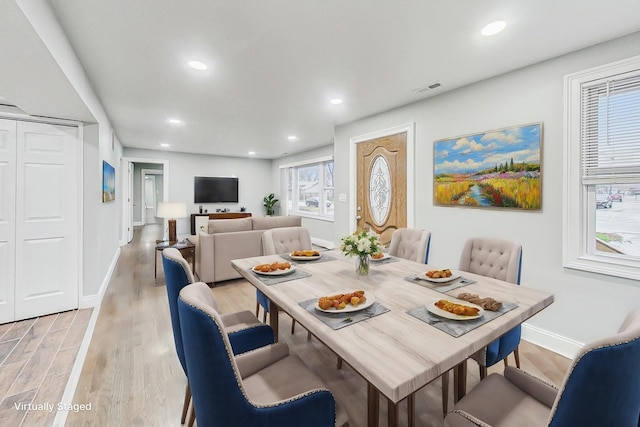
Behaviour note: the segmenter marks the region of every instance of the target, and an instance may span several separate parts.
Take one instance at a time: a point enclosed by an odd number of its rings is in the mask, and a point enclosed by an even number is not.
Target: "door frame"
[[[141,215],[143,224],[146,225],[146,180],[146,175],[154,175],[154,192],[153,196],[154,202],[154,217],[156,217],[157,209],[157,198],[155,194],[157,185],[156,178],[157,180],[157,175],[164,175],[163,170],[157,169],[141,169],[141,194]],[[163,200],[161,201],[166,201],[163,195]]]
[[[169,160],[152,158],[144,158],[123,156],[121,159],[123,165],[127,165],[127,167],[122,167],[122,179],[126,184],[125,188],[129,188],[128,165],[129,163],[133,164],[138,163],[161,164],[163,173],[163,201],[169,201]],[[132,193],[127,202],[122,204],[122,210],[123,226],[121,232],[120,243],[122,247],[128,243],[127,232],[127,227],[133,227],[133,218],[131,218],[131,223],[129,223],[129,217],[128,210],[133,202],[133,195]],[[134,173],[130,179],[134,179]]]
[[[357,198],[355,197],[357,189],[357,170],[356,145],[359,143],[375,139],[400,133],[406,132],[407,136],[406,141],[407,145],[406,150],[407,157],[406,161],[407,171],[407,204],[406,208],[407,216],[407,227],[413,227],[415,219],[415,187],[414,183],[415,177],[414,173],[415,169],[415,122],[405,124],[357,136],[350,138],[349,153],[350,162],[349,171],[349,185],[351,197],[351,202],[349,206],[349,229],[352,234],[356,229],[356,223],[355,218],[357,210]]]

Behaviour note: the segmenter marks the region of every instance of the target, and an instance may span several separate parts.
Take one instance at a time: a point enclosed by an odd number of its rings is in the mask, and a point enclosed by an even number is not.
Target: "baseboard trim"
[[[311,239],[312,243],[313,244],[330,250],[335,248],[335,244],[333,242],[326,240],[312,237]]]
[[[522,324],[522,339],[549,350],[568,358],[573,359],[579,351],[584,345],[584,344],[554,333],[526,323]]]
[[[99,289],[98,293],[93,295],[82,296],[79,302],[79,308],[85,308],[96,307],[100,305],[114,271],[122,249],[118,246],[107,272],[103,280]]]
[[[58,409],[52,427],[61,427],[65,425],[70,409],[65,408],[73,408],[72,404],[75,393],[82,371],[88,350],[93,334],[99,313],[101,307],[94,307],[94,308],[81,344],[78,350],[75,361],[62,397],[56,407]],[[93,402],[79,402],[77,403],[90,404]]]

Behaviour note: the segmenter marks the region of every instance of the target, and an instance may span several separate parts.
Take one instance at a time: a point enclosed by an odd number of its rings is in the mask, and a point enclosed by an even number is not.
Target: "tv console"
[[[196,235],[198,230],[201,225],[205,225],[208,220],[226,219],[230,219],[251,217],[253,215],[251,213],[243,212],[220,212],[216,213],[206,213],[200,214],[198,213],[190,215],[191,225],[191,235]]]

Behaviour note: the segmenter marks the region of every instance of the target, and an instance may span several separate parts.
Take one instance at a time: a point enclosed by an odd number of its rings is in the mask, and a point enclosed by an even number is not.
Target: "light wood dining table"
[[[512,328],[522,323],[552,303],[553,294],[465,272],[459,273],[475,282],[445,294],[406,280],[406,275],[422,274],[431,269],[447,268],[452,266],[433,266],[396,258],[391,262],[371,263],[369,276],[358,276],[355,271],[355,260],[335,251],[322,252],[323,256],[335,259],[328,261],[300,261],[295,264],[296,269],[309,273],[307,277],[266,285],[252,269],[256,264],[287,261],[282,256],[274,255],[232,260],[233,267],[271,301],[269,319],[277,340],[278,334],[278,308],[282,309],[359,373],[368,383],[367,416],[368,426],[377,426],[379,421],[379,394],[388,399],[388,426],[398,426],[398,404],[408,397],[409,424],[414,425],[414,393],[454,367],[457,371],[458,384],[454,384],[456,401],[465,394],[466,359]],[[516,303],[516,308],[458,337],[454,337],[407,313],[421,304],[447,295],[456,296],[461,292],[469,292],[501,301]],[[300,305],[302,301],[362,289],[376,301],[390,310],[386,313],[334,330]]]

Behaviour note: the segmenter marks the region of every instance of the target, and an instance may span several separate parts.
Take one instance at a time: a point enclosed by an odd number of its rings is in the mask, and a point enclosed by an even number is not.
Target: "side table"
[[[195,267],[195,245],[187,240],[188,241],[182,242],[178,242],[171,244],[167,241],[162,241],[158,242],[155,249],[156,251],[154,254],[154,278],[157,277],[157,253],[167,248],[174,248],[179,250],[182,255],[190,264],[193,272]]]

